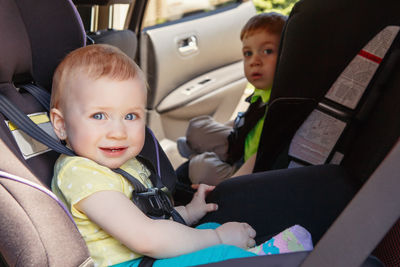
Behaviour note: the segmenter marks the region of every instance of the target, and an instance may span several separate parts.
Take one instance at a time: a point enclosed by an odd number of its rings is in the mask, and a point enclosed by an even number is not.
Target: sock
[[[249,249],[249,251],[254,253],[258,255],[266,255],[286,253],[300,251],[309,251],[313,249],[311,234],[304,228],[299,225],[295,225],[286,229],[269,240],[258,246]]]

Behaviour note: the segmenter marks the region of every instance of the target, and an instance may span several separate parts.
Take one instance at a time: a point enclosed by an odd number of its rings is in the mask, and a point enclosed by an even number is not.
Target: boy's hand
[[[187,219],[186,221],[189,226],[197,222],[208,212],[214,211],[218,209],[217,204],[213,203],[206,203],[205,199],[208,193],[214,190],[215,186],[213,186],[202,184],[193,184],[192,187],[193,189],[197,189],[197,192],[195,193],[191,202],[185,206],[185,208],[187,215]]]
[[[256,235],[256,232],[248,223],[229,222],[222,225],[215,230],[222,244],[234,245],[244,249],[247,249],[251,247],[254,247],[256,243],[254,239]]]

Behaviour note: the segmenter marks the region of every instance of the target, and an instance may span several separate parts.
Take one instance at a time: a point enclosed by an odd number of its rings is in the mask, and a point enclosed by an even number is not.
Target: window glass
[[[284,14],[285,15],[289,15],[290,12],[293,7],[299,0],[253,0],[253,2],[257,10],[257,12],[270,12],[272,11]]]
[[[121,30],[124,29],[126,19],[129,7],[129,4],[114,4],[110,12],[112,12],[112,28],[117,30]]]
[[[234,0],[150,0],[147,7],[143,23],[143,27],[147,27],[168,22],[183,18],[192,14],[210,11],[238,1]]]

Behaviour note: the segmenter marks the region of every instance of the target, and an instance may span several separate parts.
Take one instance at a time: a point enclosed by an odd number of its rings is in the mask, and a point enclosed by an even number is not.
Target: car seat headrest
[[[365,5],[364,0],[345,1],[347,0],[330,1],[328,5],[325,1],[310,0],[300,2],[293,8],[283,34],[282,39],[278,65],[271,94],[270,104],[277,98],[294,97],[315,99],[317,103],[326,93],[343,69],[364,46],[370,40],[379,32],[388,25],[399,25],[398,12],[399,1],[385,1],[386,8],[377,8],[372,5]]]
[[[30,76],[36,82],[49,90],[51,86],[52,76],[57,65],[68,52],[85,45],[86,36],[81,19],[71,0],[39,0],[35,1],[23,0],[7,0],[2,3],[0,10],[1,17],[0,20],[0,30],[1,34],[6,33],[7,38],[2,38],[0,57],[5,59],[2,63],[0,69],[0,82],[7,81],[13,81],[14,83],[23,82]]]
[[[9,83],[15,80],[20,80],[24,74],[25,75],[29,76],[31,72],[31,58],[32,58],[29,40],[25,27],[17,6],[15,2],[9,0],[7,1],[3,1],[0,10],[0,32],[2,37],[0,44],[0,83]]]
[[[68,0],[42,0],[38,1],[22,0],[16,0],[27,29],[28,35],[30,39],[32,51],[32,57],[33,77],[35,81],[46,88],[50,88],[53,73],[57,65],[68,52],[85,45],[86,37],[82,21],[72,1]]]

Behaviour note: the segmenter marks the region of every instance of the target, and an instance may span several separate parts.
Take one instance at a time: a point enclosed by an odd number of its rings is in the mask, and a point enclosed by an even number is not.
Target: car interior
[[[199,114],[211,114],[219,121],[228,120],[240,99],[246,84],[241,63],[239,32],[242,24],[256,12],[251,1],[239,2],[206,15],[196,15],[182,18],[183,24],[172,22],[160,27],[140,28],[139,9],[145,1],[130,11],[134,16],[129,25],[130,30],[101,30],[97,32],[87,32],[84,7],[104,6],[131,1],[3,0],[0,6],[0,117],[3,122],[0,127],[0,223],[0,266],[94,266],[88,250],[68,211],[49,189],[54,163],[59,154],[56,148],[60,143],[56,140],[47,115],[52,76],[56,66],[67,53],[77,48],[94,43],[107,43],[115,45],[139,62],[146,74],[150,90],[147,106],[148,116],[145,148],[140,153],[156,165],[164,184],[174,193],[176,184],[174,168],[179,161],[170,160],[168,151],[175,145],[174,140],[183,134],[189,120]],[[362,185],[361,189],[322,237],[312,252],[305,252],[237,259],[206,265],[214,266],[398,266],[400,262],[400,231],[399,168],[400,152],[399,91],[399,38],[400,21],[397,16],[400,6],[396,0],[372,1],[368,7],[360,0],[349,1],[341,0],[325,2],[314,0],[301,0],[292,10],[283,33],[275,79],[260,144],[263,148],[257,155],[254,172],[267,174],[274,170],[293,175],[305,165],[341,165],[353,180]],[[153,132],[158,141],[155,154]]]

